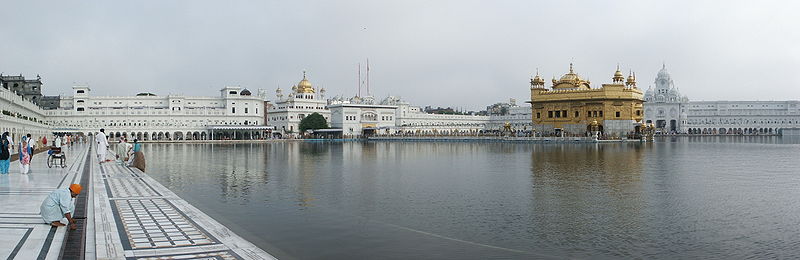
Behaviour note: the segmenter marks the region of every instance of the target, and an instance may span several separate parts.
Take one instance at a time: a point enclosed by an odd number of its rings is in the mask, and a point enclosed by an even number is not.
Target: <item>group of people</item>
[[[26,174],[30,172],[30,166],[35,150],[40,146],[47,146],[48,142],[47,138],[43,136],[38,141],[32,138],[31,134],[27,134],[21,138],[19,143],[15,144],[10,133],[5,131],[0,138],[0,174],[8,174],[9,172],[11,156],[16,149],[17,152],[18,160],[21,173]],[[72,145],[76,141],[75,137],[68,135],[57,135],[51,144],[55,147],[60,148],[65,145]]]
[[[74,199],[81,193],[83,187],[79,184],[72,184],[67,188],[57,189],[49,194],[41,204],[40,209],[42,220],[46,223],[54,227],[69,225],[69,229],[77,229],[76,222],[73,215],[75,203]],[[18,152],[21,173],[26,174],[30,171],[30,164],[35,146],[34,141],[29,134],[22,137],[20,142],[15,146],[12,138],[8,132],[4,132],[0,138],[0,174],[8,174],[11,155],[16,149]],[[144,157],[138,140],[133,140],[133,144],[128,143],[125,138],[121,138],[115,149],[117,162],[129,166],[134,166],[144,171]],[[97,144],[97,150],[98,160],[102,163],[110,161],[106,159],[106,154],[109,147],[108,141],[103,128],[95,137]],[[74,137],[57,135],[53,141],[52,146],[56,148],[60,148],[65,145],[70,145],[76,141]],[[46,146],[47,142],[46,138],[42,138],[41,144]]]
[[[30,164],[33,156],[33,152],[36,147],[30,133],[22,137],[19,143],[15,147],[12,137],[8,132],[4,132],[0,138],[0,174],[8,174],[9,172],[11,155],[15,149],[18,151],[18,155],[20,170],[21,173],[26,174],[30,172]]]
[[[74,200],[81,192],[82,188],[80,184],[73,184],[65,189],[58,189],[50,193],[41,204],[40,208],[41,216],[44,222],[54,227],[64,226],[68,224],[70,229],[77,229],[76,222],[73,215],[74,211]],[[132,145],[124,138],[120,138],[115,150],[117,162],[128,165],[135,164],[140,161],[143,166],[144,160],[138,140],[134,140]],[[110,144],[103,128],[95,137],[96,143],[96,152],[100,163],[108,162],[106,155]],[[53,144],[54,147],[59,148],[64,144],[61,136],[57,136]],[[75,140],[67,139],[67,145]],[[3,138],[5,141],[5,133]]]
[[[145,168],[145,159],[141,150],[141,145],[136,138],[131,145],[128,141],[126,137],[120,137],[115,147],[114,151],[116,160],[115,161],[120,164],[131,167],[135,167],[143,171]],[[98,162],[101,164],[105,162],[110,162],[107,158],[107,154],[109,146],[108,138],[105,134],[104,129],[100,129],[100,132],[95,137],[97,145],[97,149],[96,150],[98,158]]]
[[[70,229],[77,229],[76,222],[73,216],[74,210],[74,199],[81,193],[82,187],[80,184],[71,184],[67,189],[58,189],[50,193],[45,199],[40,206],[40,213],[43,221],[48,224],[55,227],[64,226],[68,224]],[[30,164],[35,146],[34,142],[30,134],[22,137],[16,149],[18,152],[21,173],[25,174],[29,172]],[[4,132],[0,138],[0,174],[8,174],[9,170],[11,155],[15,149],[12,138],[8,132]],[[63,145],[59,136],[54,141],[54,146],[59,146]],[[46,145],[47,139],[43,138],[42,144]]]

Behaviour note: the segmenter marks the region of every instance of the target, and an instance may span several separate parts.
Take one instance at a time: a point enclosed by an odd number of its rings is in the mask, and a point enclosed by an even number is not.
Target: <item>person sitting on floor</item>
[[[64,226],[63,219],[66,218],[72,230],[78,228],[72,216],[74,209],[74,204],[72,199],[77,197],[80,193],[82,189],[81,184],[72,184],[66,189],[58,189],[50,193],[41,204],[40,209],[42,219],[47,223],[54,227]]]

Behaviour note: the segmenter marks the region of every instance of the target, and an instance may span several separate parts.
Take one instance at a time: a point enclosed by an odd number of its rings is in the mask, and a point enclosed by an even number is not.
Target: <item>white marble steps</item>
[[[66,149],[68,168],[47,168],[46,163],[47,153],[36,154],[32,161],[30,173],[22,175],[19,171],[18,162],[12,162],[9,175],[0,175],[0,259],[58,259],[67,227],[52,228],[41,219],[39,208],[41,203],[52,190],[69,187],[67,186],[80,180],[82,169],[82,163],[85,159],[88,146],[75,145],[77,146]]]
[[[98,165],[95,157],[92,164],[93,188],[93,200],[94,218],[90,221],[89,231],[94,230],[96,242],[90,254],[98,259],[275,259],[273,256],[240,237],[179,197],[156,181],[137,169],[125,167],[112,162]]]

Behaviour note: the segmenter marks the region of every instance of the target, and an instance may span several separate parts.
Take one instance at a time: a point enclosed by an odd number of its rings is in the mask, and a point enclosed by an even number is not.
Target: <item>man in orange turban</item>
[[[44,221],[52,226],[56,227],[66,225],[61,221],[66,218],[66,219],[70,225],[70,229],[76,229],[77,227],[71,213],[74,211],[74,204],[73,199],[79,195],[82,189],[81,184],[72,184],[66,189],[58,189],[50,193],[40,206],[41,215]]]

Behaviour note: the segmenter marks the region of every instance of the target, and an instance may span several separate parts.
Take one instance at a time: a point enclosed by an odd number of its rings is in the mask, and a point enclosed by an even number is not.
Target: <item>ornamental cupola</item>
[[[618,84],[622,84],[625,79],[621,71],[620,70],[619,65],[617,65],[617,68],[612,79],[613,83]]]
[[[630,88],[636,88],[636,82],[635,73],[631,72],[628,77],[626,82],[625,83],[626,86]]]
[[[537,68],[536,75],[531,79],[530,83],[531,85],[531,89],[538,88],[544,88],[545,81],[541,78]]]

